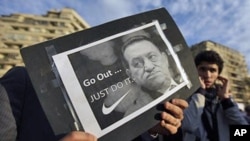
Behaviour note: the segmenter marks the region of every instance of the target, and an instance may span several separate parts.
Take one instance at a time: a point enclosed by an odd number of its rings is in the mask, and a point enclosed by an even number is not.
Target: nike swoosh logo
[[[128,95],[131,90],[132,89],[129,90],[120,98],[112,105],[108,107],[107,108],[103,102],[102,111],[105,116],[106,115],[112,112],[123,99]]]

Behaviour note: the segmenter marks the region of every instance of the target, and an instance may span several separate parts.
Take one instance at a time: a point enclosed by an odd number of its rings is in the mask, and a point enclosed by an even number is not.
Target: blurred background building
[[[223,58],[224,62],[224,68],[221,74],[223,76],[229,79],[230,83],[230,89],[233,95],[234,100],[238,103],[241,103],[250,104],[250,94],[249,89],[250,83],[248,73],[247,65],[245,59],[245,58],[242,54],[237,51],[225,46],[218,43],[216,43],[212,41],[204,41],[202,42],[191,46],[191,50],[194,56],[201,51],[206,50],[213,50],[219,53],[222,58]]]
[[[89,27],[88,23],[74,10],[69,8],[65,8],[59,11],[57,10],[52,10],[48,11],[46,15],[17,14],[6,15],[0,16],[0,76],[2,76],[6,71],[15,66],[24,66],[19,50],[24,47],[25,47],[41,42],[55,38],[64,35],[85,29]]]

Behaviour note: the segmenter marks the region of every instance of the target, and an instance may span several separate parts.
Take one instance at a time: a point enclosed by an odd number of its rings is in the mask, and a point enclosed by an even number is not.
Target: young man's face
[[[203,81],[206,87],[206,88],[210,88],[215,82],[219,75],[219,70],[218,65],[214,63],[202,62],[201,64],[197,66],[198,73],[201,78]]]
[[[151,90],[157,90],[162,89],[162,85],[170,84],[171,77],[168,68],[168,60],[166,54],[160,52],[158,48],[152,43],[151,42],[146,40],[142,40],[134,43],[130,45],[126,48],[124,52],[124,56],[127,61],[129,65],[129,68],[128,73],[131,78],[135,80],[135,82],[141,86],[143,86]]]

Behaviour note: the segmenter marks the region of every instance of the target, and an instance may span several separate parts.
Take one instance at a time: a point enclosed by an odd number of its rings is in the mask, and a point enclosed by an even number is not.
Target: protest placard
[[[184,39],[172,18],[164,8],[158,9],[123,18],[88,29],[45,42],[21,49],[21,53],[39,99],[44,110],[53,129],[55,134],[59,134],[69,132],[73,130],[83,130],[91,133],[97,136],[99,140],[111,140],[119,135],[119,140],[124,141],[128,141],[145,132],[159,122],[155,115],[161,112],[156,106],[164,101],[169,100],[175,97],[185,99],[193,93],[199,86],[198,76],[195,67],[191,53]],[[163,81],[164,85],[160,87]]]

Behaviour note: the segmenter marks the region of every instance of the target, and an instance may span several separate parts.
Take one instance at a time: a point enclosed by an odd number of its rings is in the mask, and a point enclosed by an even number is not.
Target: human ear
[[[135,80],[135,79],[132,75],[129,69],[126,69],[126,73],[134,82]]]
[[[126,69],[126,73],[131,79],[132,77],[131,73],[129,69]]]
[[[169,62],[167,54],[164,52],[163,52],[160,54],[164,57],[162,58],[165,58],[165,60],[168,66],[169,66]]]

